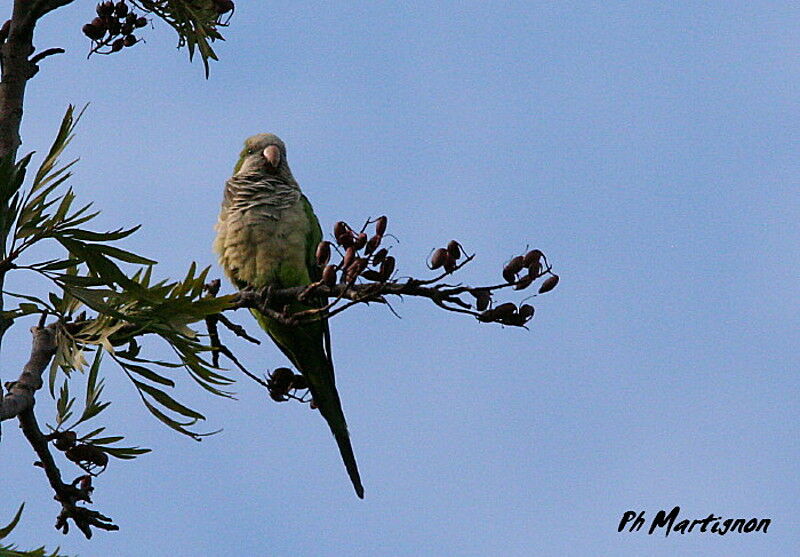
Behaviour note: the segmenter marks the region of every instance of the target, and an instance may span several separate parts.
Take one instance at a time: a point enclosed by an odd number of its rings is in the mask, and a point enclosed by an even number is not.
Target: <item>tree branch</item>
[[[458,296],[473,289],[465,286],[449,287],[445,285],[425,286],[423,282],[413,278],[402,282],[395,282],[352,284],[339,284],[332,286],[327,286],[321,283],[313,283],[312,285],[272,290],[266,292],[251,290],[239,291],[235,305],[230,309],[249,308],[257,310],[288,325],[295,325],[303,321],[319,319],[320,314],[331,316],[339,313],[343,310],[359,303],[376,302],[386,304],[385,296],[389,295],[423,297],[429,299],[444,309],[478,316],[479,312],[468,309],[461,309],[443,305],[448,303],[467,308],[471,307]],[[317,296],[350,300],[350,302],[332,311],[331,308],[308,310],[294,314],[286,314],[274,309],[307,297],[312,292]],[[497,285],[497,288],[513,285]]]
[[[55,499],[61,503],[62,509],[57,518],[55,527],[64,533],[68,533],[69,527],[68,520],[72,519],[76,525],[88,539],[92,537],[91,526],[111,532],[120,528],[112,523],[111,519],[94,510],[76,505],[82,501],[91,503],[91,487],[81,488],[63,482],[60,471],[50,452],[47,439],[40,430],[35,415],[33,407],[29,407],[19,415],[20,426],[26,438],[33,448],[39,458],[37,465],[43,468],[49,482],[55,493]]]
[[[57,348],[56,335],[57,322],[47,326],[40,325],[31,328],[33,338],[31,356],[18,380],[8,385],[8,393],[3,397],[0,409],[0,416],[3,420],[18,416],[21,430],[39,458],[37,465],[44,469],[48,481],[55,492],[55,499],[63,505],[55,526],[66,534],[68,530],[68,519],[72,519],[88,539],[92,534],[91,527],[107,530],[118,530],[117,526],[111,523],[111,519],[93,510],[78,506],[77,503],[83,501],[91,503],[90,492],[92,488],[80,488],[64,482],[59,469],[49,449],[48,440],[40,429],[34,411],[35,398],[34,393],[43,385],[42,376]]]
[[[33,336],[31,355],[22,372],[17,380],[6,385],[8,392],[0,402],[0,421],[9,419],[17,416],[32,408],[34,404],[34,394],[42,385],[42,375],[56,351],[57,347],[55,327],[55,323],[45,327],[41,326],[32,327],[31,332]]]
[[[15,0],[9,31],[8,38],[0,47],[0,62],[2,66],[0,77],[0,158],[6,157],[13,160],[21,143],[19,132],[23,111],[25,87],[33,72],[34,65],[28,59],[33,51],[33,31],[36,21],[34,0]]]

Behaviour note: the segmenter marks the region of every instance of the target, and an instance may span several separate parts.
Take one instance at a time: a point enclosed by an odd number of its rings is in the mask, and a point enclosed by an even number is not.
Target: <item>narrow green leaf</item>
[[[106,429],[105,427],[101,427],[85,435],[80,438],[81,441],[86,441],[102,432]]]
[[[16,514],[10,523],[4,527],[0,529],[0,539],[4,539],[6,537],[11,533],[18,523],[21,517],[24,507],[25,503],[23,502],[20,506]]]
[[[157,263],[156,261],[115,247],[103,244],[98,244],[97,247],[99,251],[108,256],[128,263],[144,265],[153,265]]]
[[[119,229],[107,232],[97,232],[73,228],[59,230],[64,236],[84,241],[99,242],[116,241],[129,236],[141,228],[140,224],[129,229]]]
[[[128,363],[118,362],[123,366],[130,371],[154,382],[165,385],[173,388],[175,385],[174,381],[162,376],[143,366]]]
[[[112,437],[99,438],[93,439],[91,443],[94,445],[106,445],[114,443],[124,439],[124,436],[110,436]]]
[[[98,448],[112,456],[119,459],[125,459],[127,460],[132,459],[139,455],[151,452],[152,449],[135,447],[127,448],[100,446]]]
[[[202,435],[185,429],[186,426],[190,426],[196,424],[196,419],[186,423],[180,423],[169,417],[158,409],[143,397],[142,400],[148,410],[158,419],[163,423],[172,429],[199,441]]]
[[[100,413],[112,403],[110,402],[103,402],[105,403],[93,404],[85,409],[78,421],[75,425],[85,422],[89,420]]]
[[[177,413],[192,419],[194,424],[197,420],[205,420],[205,416],[181,404],[161,390],[136,380],[132,379],[137,387],[149,395],[161,405]]]
[[[38,263],[31,265],[31,267],[41,271],[54,271],[63,270],[78,265],[81,261],[77,259],[68,258],[66,259],[56,259]]]

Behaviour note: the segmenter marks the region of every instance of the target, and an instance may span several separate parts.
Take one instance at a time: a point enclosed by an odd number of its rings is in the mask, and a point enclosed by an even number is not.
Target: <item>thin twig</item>
[[[230,321],[227,317],[222,314],[218,314],[218,318],[220,323],[222,324],[237,336],[238,336],[254,344],[260,345],[261,341],[249,335],[243,327]]]
[[[59,48],[50,48],[43,51],[30,58],[30,62],[35,65],[45,58],[49,56],[65,53],[65,51],[63,48]]]

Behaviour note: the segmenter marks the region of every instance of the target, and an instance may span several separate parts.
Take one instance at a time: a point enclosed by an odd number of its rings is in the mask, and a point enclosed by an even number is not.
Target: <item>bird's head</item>
[[[241,153],[238,161],[234,169],[234,174],[246,173],[251,174],[261,174],[276,175],[291,180],[291,175],[286,158],[286,147],[282,140],[274,134],[262,133],[248,138]]]

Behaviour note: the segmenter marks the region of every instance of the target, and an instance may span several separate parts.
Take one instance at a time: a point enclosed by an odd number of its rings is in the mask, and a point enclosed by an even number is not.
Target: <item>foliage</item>
[[[17,306],[0,314],[7,324],[32,313],[57,317],[58,348],[49,375],[50,392],[55,397],[55,386],[61,373],[65,378],[58,397],[57,428],[63,429],[72,415],[74,402],[67,382],[74,371],[83,371],[86,366],[85,352],[97,349],[88,377],[85,408],[72,427],[84,423],[104,410],[109,404],[98,402],[103,383],[97,379],[103,349],[130,379],[148,410],[158,419],[173,429],[196,439],[204,435],[190,429],[205,416],[177,401],[169,391],[176,385],[171,375],[181,367],[203,388],[216,395],[231,396],[222,388],[232,381],[206,360],[205,355],[210,349],[189,325],[229,307],[232,297],[203,297],[203,289],[209,268],[199,271],[193,263],[183,281],[152,281],[153,260],[111,244],[132,235],[139,227],[103,232],[92,231],[81,227],[98,215],[89,204],[74,209],[75,194],[64,186],[71,176],[69,170],[76,161],[61,165],[59,159],[73,137],[73,130],[80,117],[69,106],[52,147],[39,168],[28,191],[23,193],[21,189],[32,154],[26,156],[16,165],[0,166],[0,201],[8,204],[1,225],[9,231],[8,240],[2,248],[1,268],[32,272],[47,279],[56,289],[45,299],[23,293],[3,292],[21,300]],[[20,260],[32,246],[45,240],[55,241],[65,249],[64,257],[22,264]],[[142,355],[141,336],[153,335],[166,344],[177,356],[176,361],[163,361]],[[142,449],[118,449],[104,447],[104,451],[121,458],[133,456]],[[136,265],[140,268],[130,276],[121,268],[122,264]],[[104,445],[112,441],[93,439],[93,444]]]
[[[171,26],[178,33],[178,47],[187,46],[191,61],[196,51],[200,53],[204,66],[206,78],[209,74],[209,60],[219,60],[210,43],[224,39],[218,29],[227,26],[234,8],[233,0],[129,0],[134,8],[148,14],[153,14]],[[129,7],[125,0],[119,0],[115,3],[110,1],[100,2],[96,7],[96,16],[82,27],[82,31],[92,42],[89,55],[96,54],[114,54],[144,41],[134,33],[147,26],[150,21]]]

